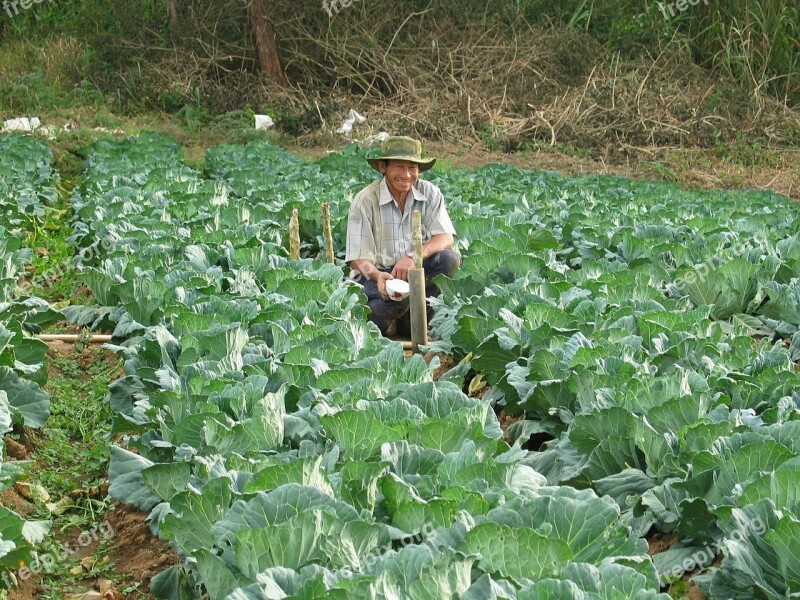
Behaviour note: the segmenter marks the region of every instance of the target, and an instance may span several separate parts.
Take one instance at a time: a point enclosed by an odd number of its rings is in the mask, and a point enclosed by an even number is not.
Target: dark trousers
[[[409,302],[408,298],[401,301],[385,300],[380,296],[376,282],[360,275],[354,280],[363,285],[371,312],[368,319],[377,325],[385,337],[390,324],[397,321],[398,333],[410,333],[409,312]],[[439,289],[430,280],[437,275],[442,274],[451,277],[455,270],[460,264],[461,258],[458,253],[450,249],[446,249],[435,254],[423,261],[423,268],[425,272],[426,290],[426,297],[439,296]],[[431,311],[428,307],[428,319],[432,317]],[[383,270],[389,273],[392,268]]]

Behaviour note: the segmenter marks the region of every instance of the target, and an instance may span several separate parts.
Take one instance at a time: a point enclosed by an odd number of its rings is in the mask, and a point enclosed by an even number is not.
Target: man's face
[[[388,188],[395,194],[404,194],[410,191],[413,185],[417,182],[419,175],[419,165],[413,162],[400,160],[388,160],[390,161],[380,163],[381,172],[385,175]]]

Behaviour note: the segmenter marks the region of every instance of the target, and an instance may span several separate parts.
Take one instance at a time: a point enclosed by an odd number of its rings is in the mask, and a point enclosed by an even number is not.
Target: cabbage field
[[[46,145],[26,138],[5,136],[0,138],[0,259],[0,400],[0,435],[5,436],[16,425],[39,429],[45,425],[49,412],[49,396],[41,389],[48,377],[44,365],[48,345],[30,336],[61,317],[42,300],[27,296],[17,285],[32,257],[31,250],[22,246],[25,233],[34,230],[47,205],[55,202],[57,195],[54,185],[58,179],[52,167],[52,154]],[[0,589],[7,588],[13,582],[12,573],[20,564],[30,560],[36,544],[40,543],[50,530],[47,521],[25,520],[10,508],[3,505],[0,509]],[[4,461],[0,462],[0,491],[7,489],[29,474],[32,465],[30,461]],[[5,442],[0,438],[0,457],[5,458]]]
[[[49,402],[44,386],[46,346],[33,336],[58,319],[114,335],[110,347],[124,358],[124,373],[107,391],[116,439],[109,466],[110,496],[149,513],[152,532],[170,543],[182,561],[155,576],[150,590],[156,598],[228,600],[319,599],[667,599],[672,584],[690,576],[709,599],[794,597],[800,593],[800,227],[795,202],[770,192],[700,191],[604,176],[570,178],[497,164],[475,169],[434,170],[427,176],[443,189],[464,261],[452,280],[442,278],[431,326],[431,358],[406,357],[400,343],[383,338],[366,319],[366,303],[342,262],[324,263],[320,203],[331,203],[335,247],[342,257],[349,201],[374,175],[357,145],[311,162],[264,142],[211,147],[202,172],[187,165],[176,141],[153,134],[94,143],[71,199],[70,241],[93,304],[67,306],[58,313],[17,285],[31,254],[22,243],[54,196],[57,177],[47,146],[25,137],[0,137],[0,208],[3,302],[0,309],[0,428],[45,426]],[[48,522],[26,521],[8,508],[0,514],[0,566],[9,574],[48,533]],[[299,209],[303,259],[289,261],[287,227],[293,208]],[[5,460],[0,481],[5,488],[24,476],[29,465]],[[654,553],[647,542],[659,533],[671,536],[668,548]],[[497,415],[522,418],[503,431]],[[454,359],[450,370],[440,369],[440,355]]]

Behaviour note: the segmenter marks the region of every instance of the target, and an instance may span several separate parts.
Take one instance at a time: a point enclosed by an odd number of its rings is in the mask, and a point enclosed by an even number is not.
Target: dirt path
[[[35,460],[30,481],[47,490],[51,501],[50,508],[24,494],[25,486],[15,486],[2,496],[3,504],[30,518],[52,518],[52,534],[39,549],[39,561],[16,572],[19,588],[9,592],[8,600],[94,600],[139,600],[149,597],[150,578],[179,560],[166,543],[152,535],[144,512],[108,500],[107,465],[108,447],[112,439],[109,433],[108,413],[102,404],[108,384],[122,373],[118,356],[96,345],[78,349],[74,345],[51,341],[48,356],[49,379],[46,389],[51,395],[51,418],[43,431],[26,431],[23,444],[7,438],[15,460]],[[53,505],[62,505],[66,510],[53,509]]]

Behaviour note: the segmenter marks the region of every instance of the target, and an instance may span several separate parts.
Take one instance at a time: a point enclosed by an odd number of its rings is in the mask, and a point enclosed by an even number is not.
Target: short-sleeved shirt
[[[423,243],[427,242],[432,236],[443,233],[455,234],[455,230],[445,208],[443,194],[437,186],[425,180],[418,180],[410,190],[403,214],[389,192],[385,177],[369,185],[356,195],[352,202],[348,217],[346,263],[355,260],[369,260],[379,269],[390,269],[402,257],[415,255],[412,232],[412,214],[414,210],[421,210]]]

